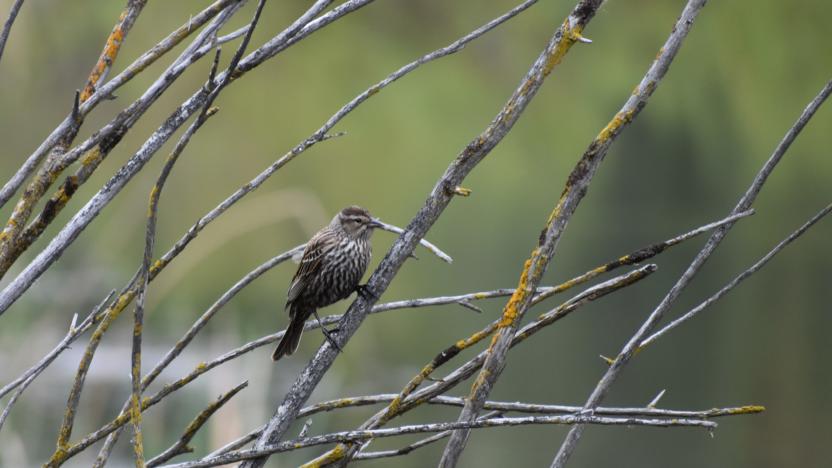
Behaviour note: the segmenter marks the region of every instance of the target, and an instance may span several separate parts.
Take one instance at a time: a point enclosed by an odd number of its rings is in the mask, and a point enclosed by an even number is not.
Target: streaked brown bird
[[[289,311],[290,322],[288,327],[271,358],[276,361],[285,355],[291,355],[298,347],[305,322],[313,313],[320,324],[317,309],[334,303],[347,297],[354,291],[360,291],[359,283],[367,268],[371,255],[370,239],[373,229],[380,226],[379,221],[373,218],[366,209],[356,206],[349,206],[340,211],[332,220],[329,225],[320,230],[310,239],[305,248],[297,271],[290,284],[285,309]],[[328,331],[321,325],[322,332],[334,347],[338,347]]]

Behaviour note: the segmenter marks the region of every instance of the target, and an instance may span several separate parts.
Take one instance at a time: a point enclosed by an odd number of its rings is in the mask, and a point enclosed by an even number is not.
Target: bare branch
[[[674,328],[689,320],[710,306],[741,283],[746,279],[759,270],[788,245],[802,235],[815,224],[832,211],[832,203],[824,208],[799,228],[779,243],[763,257],[750,267],[744,271],[716,293],[683,315],[642,341],[638,348],[640,350],[644,348]]]
[[[0,389],[0,398],[13,389],[18,388],[10,399],[0,418],[0,431],[2,428],[3,424],[17,400],[25,390],[40,374],[44,370],[56,359],[58,355],[68,348],[75,339],[82,334],[97,322],[99,313],[112,299],[115,293],[114,289],[109,294],[80,324],[77,324],[77,314],[74,315],[69,330],[62,341],[49,353],[45,356],[36,364],[23,373],[20,377]]]
[[[248,381],[244,381],[228,392],[222,395],[197,415],[188,425],[182,435],[177,442],[163,452],[147,462],[147,467],[150,468],[160,465],[181,454],[193,452],[193,448],[188,445],[195,435],[214,413],[232,398],[240,391],[248,385]]]
[[[104,48],[96,64],[90,74],[88,80],[80,97],[82,102],[87,100],[94,92],[97,85],[101,82],[105,81],[120,49],[125,37],[135,22],[148,0],[128,0],[126,7],[119,20],[108,37]]]
[[[202,45],[215,35],[218,28],[226,23],[240,7],[243,0],[238,0],[220,13],[195,39],[180,56],[181,60],[172,65],[135,101],[103,128],[96,132],[80,145],[67,152],[63,152],[64,143],[74,138],[77,127],[71,127],[56,145],[48,161],[37,172],[18,202],[3,231],[2,243],[0,243],[0,273],[5,273],[17,259],[43,231],[65,205],[80,185],[86,181],[132,126],[187,68],[200,58],[199,51]],[[21,232],[35,205],[61,173],[83,155],[83,163],[73,176],[67,177],[64,188],[44,206],[44,210],[24,236]],[[142,164],[128,164],[110,180],[103,191],[115,180],[125,180],[124,168],[128,167],[137,172],[142,168]],[[95,197],[73,219],[77,217],[93,204]],[[61,237],[60,232],[49,245],[55,245]],[[79,234],[79,230],[74,232],[65,247]],[[100,208],[89,216],[89,222],[99,213]],[[49,263],[54,262],[64,250],[60,250]],[[191,113],[179,121],[180,126]]]
[[[697,255],[687,269],[638,330],[627,342],[590,395],[585,405],[586,410],[591,410],[599,405],[623,368],[630,360],[642,341],[650,335],[666,312],[681,292],[690,282],[727,234],[734,223],[729,223],[714,231],[703,248]],[[832,91],[832,81],[829,81],[820,92],[809,104],[795,123],[788,131],[752,182],[746,193],[742,196],[732,213],[737,213],[748,209],[753,203],[767,179],[797,136],[805,126]],[[552,463],[552,468],[563,468],[579,442],[582,433],[582,427],[577,425],[571,429]],[[700,9],[704,1],[700,0],[697,5],[689,4],[685,11],[698,5]]]
[[[470,390],[468,402],[459,415],[459,421],[471,421],[476,418],[495,383],[502,373],[513,336],[529,305],[532,298],[531,292],[537,287],[573,214],[586,193],[595,174],[610,147],[624,129],[637,117],[666,73],[682,42],[690,28],[698,10],[704,5],[704,0],[700,0],[698,7],[687,7],[651,66],[635,90],[612,120],[606,125],[591,143],[572,171],[558,202],[548,218],[537,245],[524,265],[516,292],[504,307],[502,323],[489,348],[487,360]],[[451,435],[439,465],[445,468],[456,466],[459,458],[466,445],[469,431],[463,430]]]
[[[174,47],[231,3],[241,0],[218,0],[198,14],[191,16],[190,20],[169,35],[159,43],[136,60],[121,73],[102,86],[79,107],[79,114],[85,116],[100,102],[104,99],[110,97],[115,90],[141,72]],[[0,208],[4,205],[40,163],[50,149],[56,145],[67,133],[73,125],[72,119],[66,117],[27,159],[21,167],[0,191]]]
[[[23,4],[23,0],[15,0],[15,2],[12,6],[10,10],[9,15],[3,27],[2,32],[0,32],[0,58],[1,60],[5,46],[13,24]],[[2,207],[2,203],[0,203],[0,207]]]
[[[419,243],[438,257],[449,264],[453,262],[452,258],[430,242],[424,239],[420,239]],[[388,224],[379,220],[375,220],[380,224],[380,229],[397,234],[403,234],[404,230],[394,225]]]
[[[595,410],[594,415],[621,416],[627,416],[701,418],[701,419],[744,414],[755,414],[765,411],[765,407],[757,405],[749,405],[738,407],[714,408],[703,410],[681,410],[659,409],[649,405],[645,407],[600,407]],[[322,402],[306,407],[298,414],[298,418],[307,417],[318,413],[353,407],[357,407],[389,402],[394,400],[401,395],[390,393],[375,395],[346,397]],[[583,407],[579,406],[523,403],[518,402],[486,401],[484,408],[495,411],[540,414],[569,414],[578,415],[583,411]],[[462,407],[466,398],[439,395],[426,400],[426,404]]]
[[[429,432],[439,432],[464,428],[484,428],[539,424],[561,424],[565,425],[586,424],[663,427],[700,427],[712,430],[717,427],[717,423],[701,419],[680,418],[670,419],[622,418],[595,416],[569,416],[531,416],[507,418],[503,417],[483,419],[467,422],[448,422],[413,425],[384,429],[346,431],[292,440],[250,450],[240,450],[209,459],[166,466],[166,468],[192,468],[216,466],[243,460],[253,459],[275,453],[290,451],[312,446],[342,442],[357,442],[371,439]]]
[[[76,324],[74,319],[67,334],[57,346],[33,366],[27,370],[16,379],[3,387],[0,391],[0,399],[9,392],[20,385],[32,376],[39,374],[54,361],[57,356],[65,350],[82,334],[99,320],[98,315],[101,311],[112,299],[116,290],[112,290],[105,299],[94,308],[80,324]]]

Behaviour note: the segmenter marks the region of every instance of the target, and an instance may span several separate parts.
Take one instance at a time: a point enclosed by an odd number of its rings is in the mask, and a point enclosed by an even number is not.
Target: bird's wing
[[[310,278],[318,274],[322,264],[322,260],[329,251],[333,248],[335,244],[332,240],[333,234],[329,229],[324,229],[311,238],[304,250],[299,266],[293,278],[288,291],[287,297],[286,308],[292,302],[298,298],[308,283]]]

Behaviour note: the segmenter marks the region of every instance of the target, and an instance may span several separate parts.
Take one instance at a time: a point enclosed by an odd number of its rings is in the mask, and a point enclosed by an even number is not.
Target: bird
[[[343,209],[333,217],[330,223],[312,236],[304,249],[299,266],[289,286],[285,308],[289,315],[289,325],[273,353],[272,358],[275,362],[282,357],[293,353],[297,350],[306,320],[313,314],[318,321],[327,340],[335,347],[341,351],[327,329],[322,326],[316,310],[346,298],[355,291],[361,294],[365,291],[359,283],[367,268],[371,257],[371,249],[370,238],[374,229],[381,226],[381,221],[372,217],[366,209],[353,205]]]

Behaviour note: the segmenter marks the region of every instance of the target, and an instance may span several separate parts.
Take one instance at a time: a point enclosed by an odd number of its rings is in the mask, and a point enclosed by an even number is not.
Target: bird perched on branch
[[[373,218],[366,209],[356,206],[349,206],[340,211],[332,220],[329,225],[317,232],[306,245],[298,269],[291,282],[285,307],[289,311],[290,322],[288,327],[271,358],[276,361],[285,355],[290,355],[297,349],[303,330],[305,321],[313,314],[317,319],[326,338],[334,347],[339,348],[327,329],[323,327],[317,314],[317,309],[334,303],[347,297],[354,291],[363,292],[359,283],[367,268],[371,255],[370,239],[373,229],[380,226],[379,221]]]

